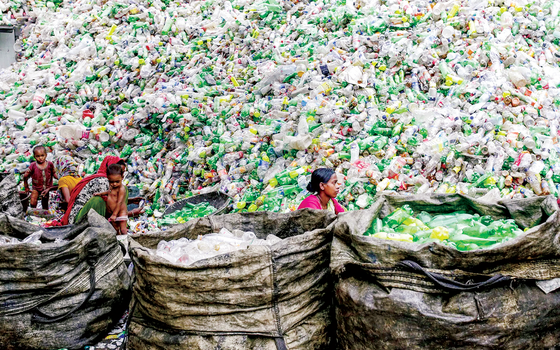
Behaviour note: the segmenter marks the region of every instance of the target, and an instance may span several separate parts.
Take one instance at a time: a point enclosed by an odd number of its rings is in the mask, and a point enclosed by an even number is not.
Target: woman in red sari
[[[96,174],[86,177],[77,184],[71,192],[70,199],[68,203],[68,208],[65,214],[61,220],[62,225],[78,223],[82,218],[86,217],[88,212],[93,209],[101,215],[105,217],[106,211],[106,203],[102,198],[93,196],[94,193],[109,191],[109,182],[107,178],[107,169],[110,164],[121,164],[124,168],[126,165],[124,160],[116,156],[106,156]]]

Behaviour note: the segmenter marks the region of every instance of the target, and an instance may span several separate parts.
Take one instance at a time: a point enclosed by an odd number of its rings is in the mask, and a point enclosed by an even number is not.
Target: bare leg
[[[117,216],[124,216],[128,217],[128,211],[126,203],[123,202],[121,205],[121,207],[119,209],[119,215]]]
[[[121,234],[120,233],[120,229],[119,222],[111,221],[111,224],[115,230],[117,235]]]
[[[35,190],[32,190],[30,200],[30,207],[35,208],[37,207],[37,203],[39,195],[39,192]]]
[[[116,208],[116,203],[109,198],[107,198],[106,205],[107,209],[106,218],[109,219],[114,215],[112,214],[118,213],[119,208]]]
[[[43,209],[49,209],[49,198],[50,194],[48,193],[43,197],[41,198],[42,208]]]
[[[27,193],[25,192],[20,192],[20,199],[22,203],[23,207],[24,214],[25,213],[26,213],[30,203],[29,202],[29,197]]]
[[[121,221],[119,222],[120,228],[120,234],[122,235],[126,235],[127,233],[127,221]]]

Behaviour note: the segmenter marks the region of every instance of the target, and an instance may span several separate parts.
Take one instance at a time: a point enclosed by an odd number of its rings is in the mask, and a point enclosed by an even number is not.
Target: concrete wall
[[[14,50],[15,36],[15,28],[10,26],[0,26],[0,69],[5,68],[9,66],[16,61],[16,55]]]

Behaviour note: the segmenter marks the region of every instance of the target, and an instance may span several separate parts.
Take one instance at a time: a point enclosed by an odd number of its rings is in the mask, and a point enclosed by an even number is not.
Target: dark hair
[[[117,163],[111,164],[114,165],[125,166],[126,168],[126,162],[122,159],[120,159]],[[109,164],[106,165],[107,170],[108,172],[108,170],[111,165]]]
[[[42,145],[38,145],[33,148],[33,153],[34,155],[36,151],[42,150],[46,151],[44,152],[47,153],[46,147]]]
[[[335,172],[331,169],[327,168],[319,168],[314,171],[311,176],[311,180],[307,186],[307,190],[310,192],[319,192],[320,190],[320,183],[327,183]]]
[[[112,164],[108,166],[107,172],[107,176],[114,175],[123,175],[123,171],[121,165],[119,164]]]

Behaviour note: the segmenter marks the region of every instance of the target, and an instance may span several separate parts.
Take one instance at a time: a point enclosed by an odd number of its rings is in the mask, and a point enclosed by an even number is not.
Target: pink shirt
[[[315,209],[323,210],[323,209],[318,197],[315,195],[311,195],[302,201],[303,202],[299,205],[298,209],[308,208]],[[334,206],[335,211],[335,215],[343,212],[346,210],[335,200],[337,199],[332,198],[331,200]]]

